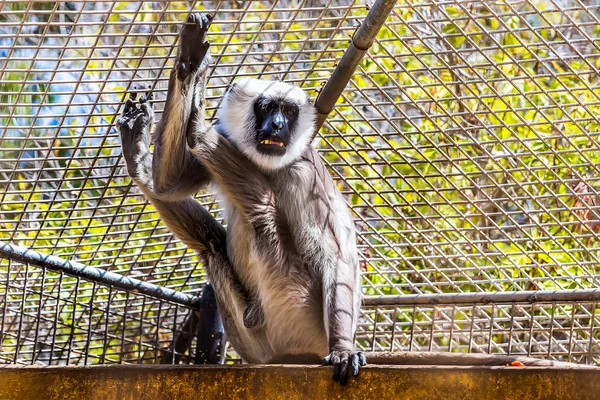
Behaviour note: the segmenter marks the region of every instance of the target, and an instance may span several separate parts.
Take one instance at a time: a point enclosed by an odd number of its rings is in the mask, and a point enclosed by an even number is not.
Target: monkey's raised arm
[[[165,200],[179,200],[195,192],[210,181],[210,175],[202,163],[189,152],[186,141],[187,132],[194,129],[196,124],[204,123],[205,115],[204,95],[206,84],[206,72],[211,59],[208,55],[209,43],[204,40],[212,18],[203,14],[190,14],[180,36],[177,58],[169,80],[168,94],[161,121],[154,133],[153,181],[155,196]]]

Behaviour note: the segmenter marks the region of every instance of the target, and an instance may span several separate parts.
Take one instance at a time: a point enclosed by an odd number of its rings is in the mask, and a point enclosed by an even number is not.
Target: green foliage
[[[510,3],[440,3],[400,1],[357,71],[321,135],[320,149],[354,210],[361,241],[366,294],[589,287],[597,285],[597,226],[586,193],[593,192],[598,161],[599,102],[598,51],[585,37],[597,37],[599,29],[588,24],[590,16],[583,11],[547,11],[550,2],[534,1],[517,14]],[[116,2],[103,25],[81,17],[82,31],[70,38],[59,71],[80,70],[83,82],[70,88],[99,95],[94,111],[64,119],[65,100],[56,88],[52,70],[32,72],[32,61],[10,61],[0,80],[0,124],[8,129],[0,150],[2,174],[2,237],[105,268],[141,272],[151,280],[193,290],[188,277],[199,261],[173,240],[121,168],[119,141],[111,124],[126,91],[135,84],[152,81],[160,111],[179,24],[187,12],[187,2],[169,2],[168,13],[157,9],[157,2]],[[292,8],[271,11],[268,3],[255,3],[246,12],[243,3],[231,2],[231,12],[218,14],[209,39],[219,65],[211,79],[210,112],[233,76],[250,75],[295,82],[316,96],[349,44],[349,35],[368,10],[354,6],[342,19],[337,11],[324,11],[317,22],[320,10],[294,12]],[[10,2],[12,13],[0,16],[0,22],[29,18],[27,7],[59,14],[65,4]],[[40,126],[39,104],[59,121],[54,125]],[[587,23],[566,38],[555,25],[574,26],[570,19]],[[50,32],[62,33],[57,40],[67,44],[64,25],[49,24]],[[85,3],[90,15],[101,15],[95,5]],[[49,19],[47,12],[39,15],[40,30]],[[583,181],[586,185],[576,194],[573,189]]]
[[[598,75],[593,71],[600,51],[575,31],[567,38],[552,25],[570,23],[568,18],[581,21],[591,20],[584,12],[539,12],[551,4],[540,1],[516,14],[508,3],[434,6],[424,2],[401,3],[358,70],[325,135],[328,141],[321,143],[340,152],[323,154],[346,178],[351,203],[355,206],[359,228],[370,246],[365,252],[365,287],[368,294],[392,294],[401,292],[542,289],[548,290],[596,286],[598,251],[596,235],[600,221],[593,212],[580,210],[598,204],[595,199],[598,156]]]

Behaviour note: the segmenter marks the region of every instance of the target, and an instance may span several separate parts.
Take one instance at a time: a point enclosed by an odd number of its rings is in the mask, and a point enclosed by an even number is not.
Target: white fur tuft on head
[[[310,144],[316,118],[316,112],[310,103],[307,95],[301,88],[279,81],[270,81],[246,78],[237,81],[226,95],[217,113],[219,123],[226,133],[230,141],[249,158],[262,168],[269,170],[279,169],[288,165],[299,158]],[[254,102],[261,96],[274,99],[284,99],[297,105],[299,109],[299,114],[294,132],[283,156],[270,156],[258,152],[256,146],[254,112]]]

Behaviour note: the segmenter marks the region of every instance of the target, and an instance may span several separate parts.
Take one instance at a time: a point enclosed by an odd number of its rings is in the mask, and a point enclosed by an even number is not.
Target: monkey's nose
[[[279,115],[276,115],[272,122],[272,127],[273,129],[278,131],[282,129],[283,129],[284,123],[283,117]]]

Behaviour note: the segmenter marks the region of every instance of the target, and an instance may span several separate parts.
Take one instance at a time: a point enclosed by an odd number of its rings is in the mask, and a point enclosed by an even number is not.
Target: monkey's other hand
[[[334,365],[333,381],[339,381],[343,387],[348,382],[348,375],[351,370],[352,376],[357,376],[361,367],[366,365],[366,358],[363,352],[358,351],[339,351],[335,350],[323,359],[323,365]]]
[[[206,34],[214,17],[210,15],[199,13],[194,13],[189,15],[187,20],[181,32],[180,37],[179,49],[176,64],[177,77],[180,81],[184,81],[189,75],[198,70],[208,51],[210,43],[206,41]]]
[[[257,328],[264,326],[264,312],[261,306],[256,299],[248,304],[244,312],[243,317],[244,326],[249,329]]]
[[[116,122],[116,126],[120,134],[123,153],[130,175],[137,173],[129,169],[134,167],[136,162],[136,156],[142,151],[149,148],[150,140],[150,132],[154,119],[154,113],[152,107],[148,101],[152,98],[151,91],[138,99],[138,92],[131,92],[126,102],[122,113]]]

